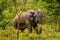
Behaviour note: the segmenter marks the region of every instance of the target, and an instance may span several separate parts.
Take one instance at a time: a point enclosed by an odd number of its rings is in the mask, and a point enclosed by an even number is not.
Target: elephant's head
[[[36,22],[37,22],[41,24],[42,24],[42,12],[38,10],[37,11],[36,15],[35,13],[36,17]]]
[[[37,22],[41,24],[42,22],[42,12],[38,10],[29,10],[28,12],[31,14],[29,18],[30,18],[31,21],[33,21]]]

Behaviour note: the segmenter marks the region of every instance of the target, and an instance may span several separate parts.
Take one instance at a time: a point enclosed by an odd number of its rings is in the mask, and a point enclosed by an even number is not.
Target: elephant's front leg
[[[41,24],[39,28],[38,26],[36,29],[37,34],[40,34],[42,32],[42,28]]]
[[[36,23],[35,25],[34,23],[33,28],[34,28],[36,33],[39,34],[41,33],[42,29],[42,27],[38,28]]]
[[[37,24],[34,24],[33,27],[33,33],[36,33],[37,31],[36,32]]]

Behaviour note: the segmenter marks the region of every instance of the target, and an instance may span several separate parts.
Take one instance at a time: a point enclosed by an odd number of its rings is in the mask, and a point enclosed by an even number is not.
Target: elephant
[[[25,28],[28,28],[29,31],[31,33],[32,32],[32,26],[33,28],[36,29],[37,32],[38,33],[38,31],[37,31],[37,24],[39,23],[39,24],[42,24],[42,12],[38,10],[28,10],[28,11],[23,12],[21,14],[19,13],[14,17],[14,26],[17,29],[21,30],[23,32]],[[41,32],[40,30],[39,32]],[[41,27],[42,28],[42,27]],[[42,29],[41,30],[42,30]]]

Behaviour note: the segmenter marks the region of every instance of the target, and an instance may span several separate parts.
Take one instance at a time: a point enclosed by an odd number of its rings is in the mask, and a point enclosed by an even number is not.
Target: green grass
[[[19,40],[39,40],[37,39],[44,40],[60,40],[60,32],[57,32],[52,29],[51,30],[51,25],[42,25],[42,29],[43,27],[42,32],[42,33],[38,35],[39,34],[33,33],[29,33],[27,29],[23,32],[19,32]],[[17,30],[12,27],[6,27],[6,29],[4,31],[1,27],[0,30],[0,40],[17,40]],[[38,39],[38,37],[39,37],[39,38]]]

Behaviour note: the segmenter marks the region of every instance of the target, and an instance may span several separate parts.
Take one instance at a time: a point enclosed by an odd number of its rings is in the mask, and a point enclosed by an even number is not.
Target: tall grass
[[[20,30],[19,35],[19,40],[60,40],[60,32],[57,32],[53,29],[55,28],[52,29],[51,27],[55,27],[57,25],[51,26],[53,25],[43,24],[42,27],[42,33],[38,35],[39,34],[33,33],[29,33],[29,32],[26,28],[24,32],[21,32]],[[0,27],[0,40],[17,40],[17,30],[12,27],[6,27],[6,29],[4,30],[3,31]],[[39,39],[38,37],[39,35]]]

